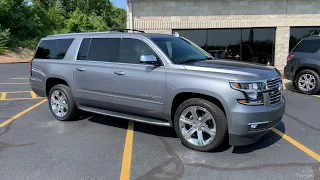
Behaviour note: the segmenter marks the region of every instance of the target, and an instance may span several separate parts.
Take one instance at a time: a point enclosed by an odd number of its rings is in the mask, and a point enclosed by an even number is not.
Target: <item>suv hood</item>
[[[230,74],[232,77],[232,79],[237,80],[261,80],[270,79],[275,77],[280,76],[280,72],[275,68],[271,66],[265,66],[260,64],[252,63],[247,63],[238,61],[230,60],[219,60],[215,59],[213,60],[208,60],[186,64],[185,67],[188,70],[206,71],[209,72],[216,72],[216,73],[228,75],[229,76],[225,77],[230,79]]]

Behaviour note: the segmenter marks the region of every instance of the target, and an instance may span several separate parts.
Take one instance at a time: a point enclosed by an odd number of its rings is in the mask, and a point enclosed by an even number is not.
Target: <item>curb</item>
[[[27,63],[31,63],[29,62],[25,61],[27,62],[8,62],[4,63],[0,62],[0,66],[2,64],[16,64]]]
[[[292,81],[286,79],[282,79],[283,85],[283,90],[286,90],[293,89],[293,85]]]

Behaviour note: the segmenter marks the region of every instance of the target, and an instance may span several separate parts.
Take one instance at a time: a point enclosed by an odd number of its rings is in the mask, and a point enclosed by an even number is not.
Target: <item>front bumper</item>
[[[282,117],[285,111],[285,101],[283,98],[283,102],[276,106],[271,107],[265,106],[253,106],[235,105],[237,106],[234,111],[231,112],[231,125],[228,121],[229,135],[229,144],[235,146],[241,146],[251,144],[257,141],[264,135],[267,133],[274,127],[281,122]]]

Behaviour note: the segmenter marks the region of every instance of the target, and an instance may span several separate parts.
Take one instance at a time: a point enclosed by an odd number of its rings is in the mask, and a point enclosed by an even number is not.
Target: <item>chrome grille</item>
[[[277,77],[278,78],[272,78],[274,79],[267,80],[267,86],[268,90],[279,89],[280,85],[281,87],[282,82],[281,78]]]
[[[267,87],[269,98],[269,103],[270,105],[274,105],[280,103],[282,100],[282,93],[281,91],[282,81],[280,77],[276,77],[278,78],[272,78],[274,79],[267,80]]]
[[[274,90],[270,92],[269,93],[269,97],[270,105],[273,105],[278,103],[281,102],[282,98],[282,94],[280,90]]]

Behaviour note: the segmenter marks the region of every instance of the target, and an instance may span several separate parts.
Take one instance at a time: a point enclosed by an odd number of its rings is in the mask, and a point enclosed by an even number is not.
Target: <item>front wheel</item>
[[[51,89],[48,96],[49,104],[50,109],[55,118],[61,121],[73,120],[75,118],[77,109],[74,101],[72,96],[70,88],[67,86],[62,84],[58,84],[51,88]]]
[[[211,151],[215,149],[219,146],[225,141],[227,133],[227,120],[225,115],[219,107],[212,103],[203,99],[194,98],[186,101],[181,104],[178,108],[175,114],[174,121],[175,130],[181,141],[184,145],[192,149],[199,151]]]
[[[300,72],[299,72],[296,77],[295,82],[296,87],[299,91],[300,92],[305,94],[314,95],[320,92],[320,80],[319,76],[315,71],[311,70],[304,70]]]

